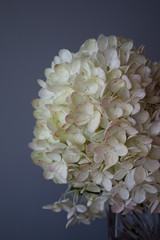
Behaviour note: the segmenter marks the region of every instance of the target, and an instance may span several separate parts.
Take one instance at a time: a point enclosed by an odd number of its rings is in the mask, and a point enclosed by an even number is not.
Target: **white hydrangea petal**
[[[79,59],[73,59],[70,66],[70,72],[72,75],[77,74],[79,74],[81,65],[81,63]]]
[[[98,171],[93,172],[91,173],[92,179],[93,182],[99,185],[102,181],[102,173]]]
[[[81,145],[85,143],[86,139],[83,135],[84,134],[78,133],[74,134],[72,136],[73,143],[74,142],[79,145]]]
[[[49,91],[45,88],[41,88],[41,89],[38,94],[39,96],[39,97],[43,98],[48,99],[52,97],[53,97],[53,93]]]
[[[42,81],[44,80],[38,79],[37,81],[39,85],[43,88],[46,88],[46,82]]]
[[[143,189],[148,192],[154,194],[155,192],[156,194],[158,190],[157,189],[155,186],[148,184],[143,184]]]
[[[68,219],[69,219],[76,213],[76,209],[77,208],[73,207],[68,211],[67,218]]]
[[[83,213],[87,211],[87,207],[85,205],[79,204],[80,205],[76,205],[76,208],[78,212]]]
[[[54,175],[53,173],[45,169],[43,173],[44,178],[47,179],[52,179]]]
[[[146,160],[144,164],[144,167],[149,171],[153,172],[159,169],[160,168],[160,164],[158,160]]]
[[[116,145],[115,144],[115,149],[118,155],[120,156],[124,156],[128,153],[128,149],[127,148],[124,144],[120,143]]]
[[[66,229],[67,228],[75,224],[77,221],[76,217],[73,217],[69,219],[66,225]]]
[[[118,170],[114,175],[114,179],[116,180],[120,180],[124,178],[127,173],[126,170],[122,169]]]
[[[134,202],[139,204],[140,203],[144,202],[144,201],[146,197],[145,191],[142,189],[138,189],[132,192],[132,198]]]
[[[112,92],[118,92],[123,86],[124,88],[125,82],[124,84],[124,80],[118,78],[114,78],[113,80],[112,78],[108,84],[107,88]]]
[[[156,121],[154,121],[151,126],[150,125],[149,131],[152,136],[155,135],[156,135],[160,134],[160,120]]]
[[[107,64],[110,64],[112,60],[117,58],[117,51],[114,49],[107,49],[105,52],[105,59]]]
[[[100,35],[97,42],[98,43],[98,47],[99,51],[103,52],[107,47],[108,43],[108,38],[103,35]]]
[[[119,189],[119,194],[121,198],[121,199],[126,200],[129,198],[129,191],[126,189],[128,188],[122,187]]]
[[[159,201],[157,200],[151,204],[150,208],[150,212],[153,213],[159,204]]]
[[[145,179],[147,175],[146,176],[146,172],[145,169],[141,166],[139,167],[137,167],[135,171],[134,178],[137,184],[142,183]]]
[[[125,181],[126,185],[129,189],[133,187],[135,184],[134,175],[134,171],[129,172],[126,176],[125,179]]]
[[[109,47],[116,47],[117,45],[117,37],[112,35],[108,37],[108,43]]]
[[[89,132],[93,132],[99,127],[101,115],[98,111],[95,111],[92,117],[92,118],[88,123],[87,128]]]
[[[122,168],[124,168],[126,170],[131,170],[133,168],[133,164],[129,162],[124,162],[121,164]]]
[[[58,162],[54,164],[54,163],[49,167],[50,171],[54,173],[55,182],[56,180],[59,183],[66,183],[67,176],[68,172],[67,169],[67,165],[63,159],[61,162]]]
[[[107,191],[111,191],[112,187],[112,183],[110,179],[106,176],[103,176],[102,184],[106,190]]]
[[[48,152],[47,155],[49,158],[55,161],[59,162],[61,159],[61,158],[60,154],[53,152]]]
[[[90,183],[90,185],[89,183],[86,189],[87,190],[90,192],[96,192],[94,193],[100,192],[101,188],[100,190],[100,187],[99,187],[95,184]]]
[[[129,79],[126,75],[123,75],[122,78],[125,82],[128,89],[131,89],[132,87],[132,85]]]
[[[158,147],[152,147],[151,151],[149,152],[149,156],[153,159],[160,160],[160,148]]]
[[[67,62],[70,63],[72,59],[72,56],[69,50],[65,49],[61,49],[59,52],[59,56],[60,58],[63,62]]]
[[[119,68],[120,64],[120,60],[117,58],[115,58],[111,60],[110,65],[110,69]]]

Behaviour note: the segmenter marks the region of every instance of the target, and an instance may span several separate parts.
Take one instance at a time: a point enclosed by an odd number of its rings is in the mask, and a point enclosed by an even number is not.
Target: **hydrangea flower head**
[[[67,213],[67,226],[73,225],[76,221],[88,224],[97,217],[105,217],[106,208],[111,205],[112,211],[117,213],[121,212],[124,214],[133,210],[141,211],[141,203],[146,204],[152,212],[160,212],[160,108],[160,64],[152,62],[144,56],[144,46],[137,49],[133,46],[133,41],[120,37],[99,35],[98,40],[92,39],[86,40],[77,53],[72,53],[65,49],[60,50],[49,68],[45,70],[46,81],[38,80],[40,86],[39,97],[31,102],[35,109],[34,115],[37,120],[34,130],[34,139],[29,145],[33,150],[31,155],[33,162],[42,168],[45,179],[51,179],[56,183],[68,185],[68,189],[58,202],[43,207],[58,212],[64,209]]]

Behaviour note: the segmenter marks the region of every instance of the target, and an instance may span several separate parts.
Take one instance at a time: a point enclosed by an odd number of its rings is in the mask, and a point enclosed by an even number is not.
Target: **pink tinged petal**
[[[113,205],[111,207],[112,212],[115,213],[119,213],[123,211],[124,207],[124,203],[121,201],[113,203]]]
[[[127,200],[129,197],[129,190],[128,192],[127,188],[123,187],[121,187],[119,191],[119,194],[122,200]]]
[[[75,118],[75,124],[79,126],[84,125],[89,122],[90,118],[90,116],[86,114],[82,114],[84,113],[80,114]]]
[[[59,52],[59,57],[63,60],[61,61],[66,62],[70,63],[72,59],[72,56],[69,50],[65,49],[61,49]]]
[[[102,173],[98,171],[93,172],[91,173],[92,179],[93,182],[99,185],[102,181]]]
[[[135,171],[134,178],[135,182],[138,184],[142,183],[142,181],[143,183],[146,177],[147,176],[146,171],[142,166],[138,167],[137,167]]]
[[[103,98],[102,102],[102,106],[105,110],[108,106],[108,105],[111,101],[111,99],[107,98]]]
[[[66,123],[73,123],[74,121],[75,114],[71,113],[72,114],[68,114],[65,118]]]
[[[126,175],[125,180],[126,185],[129,189],[133,187],[135,185],[134,174],[135,171],[132,171],[130,172]]]
[[[157,135],[159,135],[160,133],[160,120],[156,121],[154,121],[149,129],[149,131],[152,136]]]
[[[104,160],[104,155],[103,154],[99,154],[95,153],[94,156],[94,162],[97,163],[102,163]]]
[[[89,175],[89,171],[87,170],[88,171],[83,171],[78,174],[77,179],[78,182],[82,182],[86,180],[87,179]]]
[[[107,47],[108,45],[108,38],[103,35],[100,35],[97,42],[98,43],[98,47],[99,51],[103,52]]]
[[[159,161],[157,160],[146,160],[145,164],[144,165],[144,166],[148,171],[153,172],[159,169],[160,165]]]
[[[145,199],[146,195],[144,190],[142,189],[138,189],[132,192],[132,198],[135,203],[142,203]]]
[[[107,153],[108,149],[106,145],[101,145],[103,146],[98,146],[94,148],[94,152],[97,154],[103,154]]]
[[[112,183],[110,179],[106,176],[103,176],[102,184],[106,190],[107,191],[111,191],[112,187]]]
[[[83,104],[78,104],[76,108],[77,112],[86,114],[91,115],[94,113],[94,105],[92,103],[88,102],[84,102]]]
[[[98,111],[95,111],[92,117],[92,118],[88,123],[87,128],[89,132],[93,132],[99,127],[101,115]]]
[[[126,170],[122,169],[118,170],[114,175],[114,179],[116,180],[120,180],[124,178],[127,173]]]
[[[158,190],[157,189],[157,188],[149,184],[143,184],[143,189],[148,192],[154,194],[155,192],[156,194]]]
[[[137,134],[138,133],[137,129],[134,128],[130,126],[127,126],[125,129],[126,133],[131,136],[133,136]]]
[[[87,211],[87,207],[84,205],[78,204],[80,205],[76,205],[76,208],[78,212],[83,213]]]

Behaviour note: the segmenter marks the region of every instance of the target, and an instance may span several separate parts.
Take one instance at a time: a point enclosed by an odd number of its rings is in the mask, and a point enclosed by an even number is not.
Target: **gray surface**
[[[0,166],[0,187],[1,191],[0,202],[0,239],[5,240],[28,240],[69,239],[67,240],[80,239],[88,240],[106,239],[107,226],[106,219],[93,222],[89,227],[81,224],[65,230],[65,225],[66,219],[65,214],[55,214],[49,211],[40,209],[42,205],[56,201],[66,186],[55,185],[50,181],[43,180],[42,170],[33,164],[30,158],[30,151],[26,145],[33,137],[32,133],[35,120],[32,116],[33,109],[30,104],[31,100],[36,97],[39,89],[36,79],[44,77],[43,73],[45,68],[50,66],[51,61],[61,48],[67,48],[74,52],[77,51],[84,40],[92,37],[97,38],[100,33],[107,35],[121,35],[127,38],[132,38],[137,46],[144,44],[147,46],[147,56],[150,56],[152,60],[160,60],[160,33],[159,29],[160,19],[159,11],[160,7],[159,1],[142,1],[114,0],[110,1],[104,0],[100,0],[96,1],[92,0],[84,1],[68,0],[52,0],[4,1],[0,0],[0,27],[1,31],[0,42],[0,71],[1,91],[0,98],[1,110],[0,139],[1,143]]]

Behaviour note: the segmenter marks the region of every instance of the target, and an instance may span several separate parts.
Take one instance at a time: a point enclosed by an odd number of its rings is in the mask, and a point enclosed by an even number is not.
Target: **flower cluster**
[[[45,179],[52,179],[55,183],[68,184],[67,190],[58,202],[43,207],[57,212],[63,209],[67,212],[67,226],[73,225],[76,221],[88,224],[97,217],[104,217],[106,209],[110,204],[113,212],[125,214],[131,210],[142,211],[142,203],[148,206],[151,212],[160,212],[160,96],[160,64],[152,62],[145,57],[143,45],[137,50],[134,46],[132,41],[120,37],[99,35],[98,40],[90,39],[85,42],[77,53],[72,53],[65,49],[60,50],[59,55],[55,57],[50,68],[45,70],[46,81],[38,80],[40,86],[39,97],[31,102],[35,109],[34,115],[37,120],[34,130],[34,137],[29,146],[34,150],[31,155],[33,162],[43,168]]]

